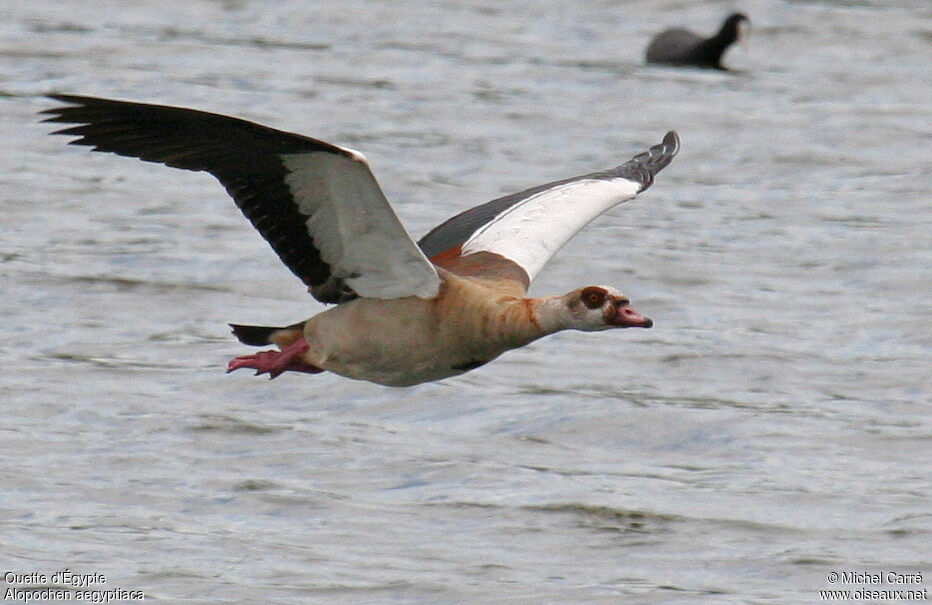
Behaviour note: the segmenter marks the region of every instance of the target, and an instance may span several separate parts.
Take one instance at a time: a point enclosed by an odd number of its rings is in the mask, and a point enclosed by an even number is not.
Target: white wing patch
[[[474,233],[462,246],[462,255],[482,251],[499,254],[517,263],[528,273],[529,278],[533,279],[556,252],[579,231],[599,215],[618,204],[635,197],[641,188],[640,184],[624,178],[603,179],[585,178],[557,186],[534,195],[510,207]]]
[[[351,157],[328,152],[316,152],[280,155],[283,164],[289,172],[285,180],[301,213],[308,215],[306,225],[323,260],[330,264],[333,275],[342,279],[360,296],[366,298],[391,299],[412,296],[430,298],[438,294],[440,279],[435,269],[408,234],[389,204],[361,154],[348,150]]]

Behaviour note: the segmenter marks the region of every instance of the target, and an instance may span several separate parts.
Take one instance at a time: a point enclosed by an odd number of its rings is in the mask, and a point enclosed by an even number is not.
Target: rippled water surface
[[[831,571],[920,573],[932,585],[932,458],[930,284],[932,216],[932,6],[923,0],[842,2],[749,0],[740,6],[755,25],[748,49],[728,52],[732,73],[644,67],[641,53],[654,32],[678,24],[711,33],[735,5],[723,2],[256,2],[248,0],[132,3],[46,1],[5,3],[0,10],[0,209],[0,400],[0,568],[17,573],[104,573],[107,589],[143,590],[146,600],[193,603],[422,602],[817,603],[820,589],[864,587],[827,581]],[[459,378],[407,389],[390,389],[330,376],[287,375],[273,382],[223,370],[228,359],[246,350],[229,335],[226,323],[291,323],[320,310],[242,217],[213,178],[68,146],[36,120],[47,92],[71,92],[183,105],[231,114],[361,149],[414,237],[454,213],[510,191],[619,164],[675,127],[683,139],[683,151],[639,200],[613,210],[575,238],[537,279],[532,292],[544,295],[595,282],[617,285],[656,323],[652,330],[554,335]]]

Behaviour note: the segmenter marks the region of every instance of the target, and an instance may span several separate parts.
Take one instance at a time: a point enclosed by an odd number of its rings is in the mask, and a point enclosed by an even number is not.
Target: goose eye
[[[580,297],[585,306],[590,309],[595,309],[601,307],[604,303],[606,294],[603,289],[595,287],[590,287],[583,290]]]

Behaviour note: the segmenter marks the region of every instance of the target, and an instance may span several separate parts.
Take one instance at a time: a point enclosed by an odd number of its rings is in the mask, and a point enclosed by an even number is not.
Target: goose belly
[[[306,361],[323,369],[351,378],[369,381],[388,386],[408,386],[458,375],[484,364],[509,348],[492,344],[472,322],[464,320],[462,315],[450,317],[437,313],[433,302],[414,298],[382,301],[359,299],[341,305],[312,318],[305,327],[305,338],[309,345]]]

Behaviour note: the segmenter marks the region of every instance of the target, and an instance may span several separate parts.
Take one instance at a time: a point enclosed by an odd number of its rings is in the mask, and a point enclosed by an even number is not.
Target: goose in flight
[[[743,13],[734,13],[727,18],[716,35],[707,39],[683,28],[668,29],[657,35],[651,42],[646,51],[646,59],[648,63],[711,68],[723,70],[727,69],[721,63],[722,56],[730,45],[737,42],[743,46],[751,22]]]
[[[389,386],[408,386],[461,374],[542,337],[566,329],[587,331],[652,326],[652,321],[635,310],[623,294],[611,286],[591,285],[560,295],[528,298],[528,285],[557,250],[595,217],[646,189],[679,151],[679,137],[671,130],[659,144],[614,168],[541,185],[479,205],[448,219],[415,243],[404,229],[376,181],[363,154],[350,149],[235,118],[190,109],[74,95],[50,95],[63,104],[44,111],[48,121],[74,125],[53,133],[79,137],[69,143],[191,171],[206,171],[218,179],[246,217],[317,300],[335,305],[307,320],[281,327],[230,325],[242,344],[278,348],[233,358],[227,372],[246,367],[273,378],[287,371],[317,373],[325,371]]]

